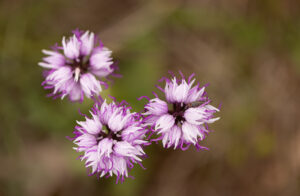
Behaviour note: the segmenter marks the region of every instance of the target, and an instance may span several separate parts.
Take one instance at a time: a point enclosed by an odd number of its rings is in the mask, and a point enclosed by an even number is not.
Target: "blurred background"
[[[296,0],[150,0],[95,0],[85,1],[63,0],[1,0],[0,5],[0,186],[0,195],[60,196],[65,195],[101,195],[110,196],[117,195],[128,196],[143,195],[147,196],[218,195],[300,195],[300,90],[300,2]],[[88,177],[83,163],[75,159],[79,154],[72,150],[73,144],[64,137],[70,136],[77,121],[83,119],[78,113],[78,108],[86,114],[93,103],[85,100],[83,104],[72,104],[65,100],[53,100],[46,97],[47,92],[40,85],[43,80],[41,67],[37,65],[43,56],[40,50],[48,48],[77,27],[82,29],[96,32],[107,47],[113,50],[113,57],[118,62],[123,78],[116,79],[112,87],[103,94],[113,94],[119,100],[126,99],[136,111],[141,110],[146,100],[136,101],[137,97],[144,95],[150,96],[158,79],[167,75],[168,70],[176,71],[180,69],[187,75],[194,73],[201,84],[211,83],[207,90],[215,106],[222,104],[221,119],[209,127],[214,130],[203,144],[211,150],[197,152],[193,147],[183,153],[179,150],[163,149],[161,145],[153,145],[145,150],[150,156],[143,161],[146,171],[137,166],[130,172],[136,180],[128,179],[122,184],[115,185],[115,178],[97,180],[96,176]]]

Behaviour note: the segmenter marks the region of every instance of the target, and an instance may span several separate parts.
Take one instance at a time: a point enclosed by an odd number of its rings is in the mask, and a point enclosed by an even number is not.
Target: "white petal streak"
[[[197,108],[190,108],[186,110],[184,114],[184,119],[185,117],[186,121],[192,124],[199,125],[204,123],[205,121],[206,114],[205,109],[204,107],[201,107]]]
[[[167,82],[165,88],[166,99],[170,102],[185,102],[187,98],[190,89],[190,85],[184,80],[181,80],[181,83],[179,84],[177,83],[177,79],[174,77],[172,80]]]
[[[99,119],[97,115],[93,114],[92,115],[92,119],[88,118],[86,118],[86,121],[77,121],[77,123],[89,133],[94,135],[98,134],[101,130],[102,128],[102,124],[101,124]]]
[[[195,125],[191,124],[187,122],[184,122],[182,126],[183,136],[183,137],[187,142],[192,143],[195,145],[197,142],[197,137],[200,136],[200,132],[198,127]]]
[[[185,80],[182,80],[182,83],[175,88],[173,94],[175,101],[180,102],[184,102],[186,99],[189,91],[189,87]]]
[[[90,70],[91,72],[99,77],[105,77],[112,73],[113,71],[112,67],[111,66],[113,63],[111,56],[111,52],[109,49],[100,47],[96,47],[91,55],[90,60],[91,69]]]
[[[168,114],[165,114],[161,116],[157,121],[155,126],[155,130],[160,130],[159,133],[166,131],[172,127],[174,125],[175,121],[174,117],[172,115]]]
[[[141,160],[138,156],[142,155],[145,153],[142,151],[140,151],[129,143],[125,141],[121,141],[123,142],[117,142],[114,146],[114,151],[118,154],[122,156],[124,156],[128,157],[133,158],[137,161],[141,161]]]
[[[62,43],[65,56],[69,58],[70,59],[75,59],[79,57],[80,53],[80,43],[76,36],[74,34],[73,37],[70,37],[69,40],[66,41],[65,37],[63,37]]]
[[[48,56],[43,58],[43,62],[38,63],[39,66],[49,69],[56,69],[64,65],[65,63],[65,57],[61,54],[59,52],[47,50],[42,50],[43,53],[50,56]]]
[[[128,177],[127,163],[126,162],[125,158],[116,156],[113,156],[112,161],[113,159],[113,173],[117,176],[121,175],[127,177]]]
[[[78,150],[81,151],[85,150],[85,148],[88,148],[93,146],[97,144],[97,142],[95,136],[87,134],[84,134],[78,137],[74,140],[74,143],[79,146]],[[83,148],[80,148],[81,147]]]
[[[202,96],[205,90],[205,87],[203,87],[199,90],[198,91],[198,86],[197,86],[193,87],[193,88],[189,90],[188,96],[186,100],[186,103],[191,103],[199,100]]]
[[[95,76],[90,73],[84,73],[86,74],[82,74],[80,78],[80,82],[82,89],[87,97],[89,98],[94,94],[99,94],[102,90],[100,83],[95,77]]]
[[[106,157],[110,156],[111,152],[112,153],[113,140],[111,139],[106,138],[102,140],[101,140],[98,145],[98,155],[99,157],[104,156],[108,156]]]
[[[119,131],[126,127],[126,125],[128,121],[131,116],[131,114],[124,115],[122,111],[123,110],[118,110],[114,112],[110,118],[108,122],[108,125],[111,130],[115,132]]]
[[[89,31],[87,31],[80,37],[81,43],[80,51],[82,55],[89,55],[91,52],[94,46],[94,33],[89,33]]]
[[[163,138],[162,140],[163,146],[168,148],[172,146],[174,146],[174,148],[175,150],[178,145],[181,138],[182,132],[180,128],[176,125],[174,125],[168,132],[164,132],[163,134]]]
[[[184,116],[184,117],[189,123],[197,125],[200,125],[204,123],[212,123],[219,119],[220,118],[213,118],[214,113],[217,111],[219,111],[218,109],[210,105],[205,105],[207,106],[203,106],[195,108],[190,108],[185,111]]]
[[[144,113],[144,115],[154,114],[155,115],[161,115],[167,113],[168,110],[168,106],[166,102],[161,100],[162,99],[157,98],[153,98],[155,99],[151,99],[149,103],[145,106],[145,109],[147,109],[147,112]]]

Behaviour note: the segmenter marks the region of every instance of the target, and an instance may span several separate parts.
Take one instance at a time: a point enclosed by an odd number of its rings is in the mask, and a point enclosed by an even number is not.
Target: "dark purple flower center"
[[[173,105],[173,109],[168,111],[168,113],[174,116],[175,120],[175,124],[179,124],[178,123],[182,124],[185,120],[184,115],[183,117],[185,110],[189,107],[186,104],[182,103],[174,103]]]
[[[72,67],[73,71],[74,70],[79,67],[80,73],[86,73],[88,71],[89,63],[89,58],[87,56],[83,56],[81,54],[78,58],[66,63],[68,66]],[[72,76],[75,76],[75,72],[74,75]]]
[[[168,111],[168,113],[174,116],[175,120],[175,124],[180,125],[178,124],[182,124],[185,121],[184,114],[186,110],[193,107],[197,107],[201,105],[203,103],[199,101],[198,102],[188,103],[189,104],[181,103],[173,103],[173,108]]]
[[[97,142],[98,142],[104,138],[107,138],[112,139],[118,141],[122,141],[122,137],[119,130],[119,132],[114,132],[110,130],[108,126],[104,125],[102,128],[106,130],[106,133],[101,130],[97,137]]]

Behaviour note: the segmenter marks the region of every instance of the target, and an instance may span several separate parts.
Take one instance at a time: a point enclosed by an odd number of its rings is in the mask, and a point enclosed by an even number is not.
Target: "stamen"
[[[74,81],[77,82],[78,82],[80,73],[80,68],[78,67],[76,67],[74,73]]]

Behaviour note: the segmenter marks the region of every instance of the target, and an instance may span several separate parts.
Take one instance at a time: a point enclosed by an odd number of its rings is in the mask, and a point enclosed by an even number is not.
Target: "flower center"
[[[89,58],[86,56],[79,56],[78,58],[73,60],[66,64],[69,65],[74,71],[73,76],[75,81],[77,82],[79,78],[82,73],[86,73],[88,71],[89,63]]]
[[[173,109],[169,110],[168,113],[174,116],[175,120],[175,124],[180,125],[182,125],[185,120],[184,115],[185,111],[190,108],[194,108],[199,106],[203,103],[201,101],[197,101],[195,102],[186,104],[184,103],[173,103]]]
[[[118,141],[122,141],[122,137],[120,133],[120,130],[119,132],[115,132],[111,131],[107,125],[104,125],[102,128],[102,129],[98,135],[96,139],[97,141],[98,142],[104,138],[108,138]]]
[[[183,116],[186,109],[188,108],[186,104],[182,103],[174,103],[173,106],[173,110],[169,110],[169,113],[174,116],[175,120],[175,124],[180,124],[178,123],[182,124],[185,120],[184,116]]]

